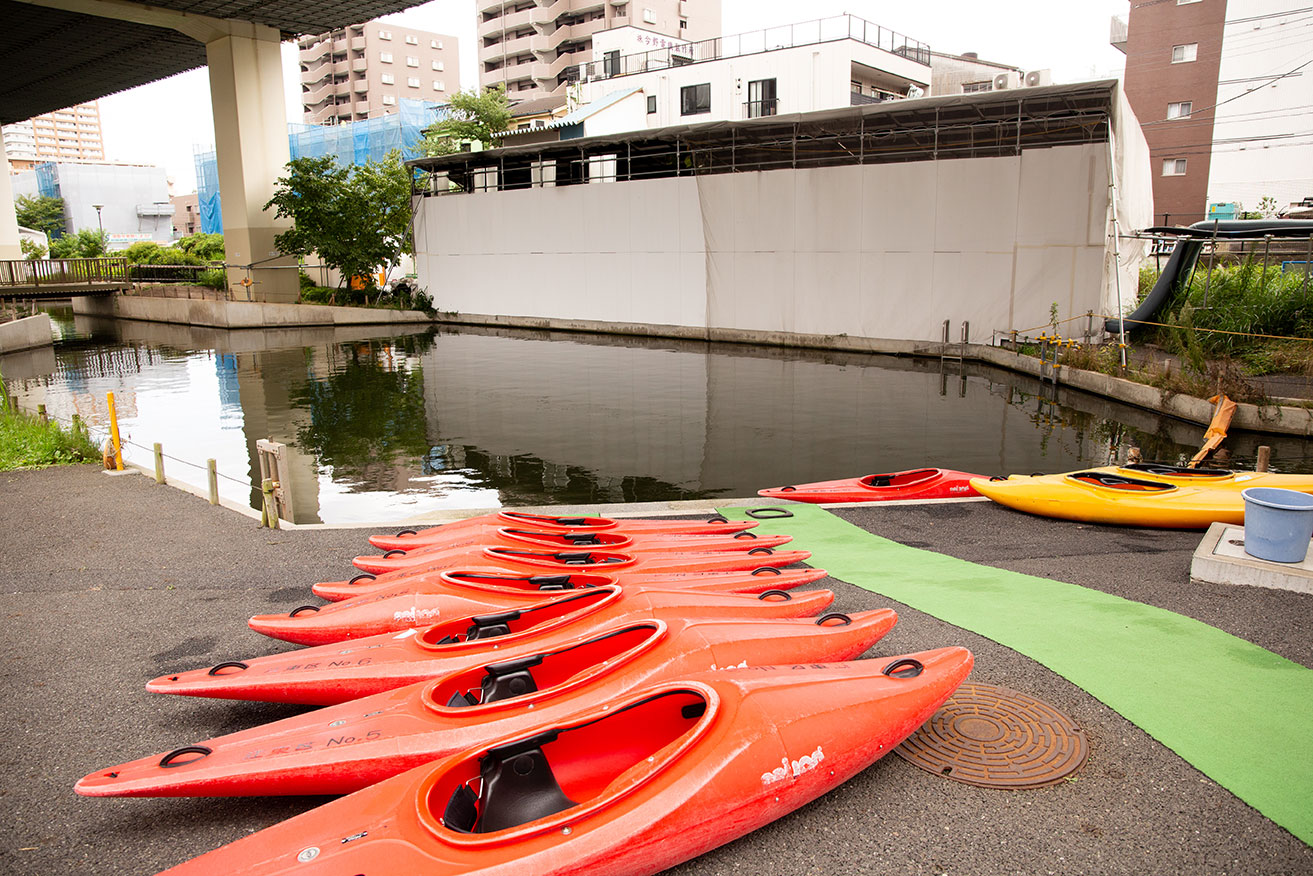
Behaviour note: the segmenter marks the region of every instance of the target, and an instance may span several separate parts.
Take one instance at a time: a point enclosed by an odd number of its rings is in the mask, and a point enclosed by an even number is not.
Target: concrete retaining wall
[[[126,296],[109,296],[97,298],[85,297],[72,299],[75,314],[229,329],[256,328],[278,328],[292,326],[379,325],[403,323],[431,323],[433,319],[419,311],[343,307],[311,304],[282,304]]]
[[[52,345],[53,341],[53,333],[51,319],[45,312],[36,315],[0,324],[0,353],[5,353]]]

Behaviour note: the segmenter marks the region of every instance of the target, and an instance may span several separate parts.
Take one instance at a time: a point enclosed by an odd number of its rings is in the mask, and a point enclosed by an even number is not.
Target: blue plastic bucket
[[[1281,563],[1301,563],[1307,555],[1313,535],[1313,496],[1288,489],[1255,487],[1243,490],[1241,494],[1245,501],[1245,552],[1257,558]]]

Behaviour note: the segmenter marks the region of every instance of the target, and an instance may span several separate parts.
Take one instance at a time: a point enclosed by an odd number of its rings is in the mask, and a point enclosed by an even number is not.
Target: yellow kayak
[[[1279,487],[1313,494],[1313,475],[1286,475],[1267,473],[1183,469],[1169,466],[1137,465],[1120,467],[1107,467],[1055,475],[1013,476],[1001,480],[973,479],[970,483],[976,491],[1007,507],[1039,515],[1082,522],[1159,528],[1205,529],[1214,521],[1243,525],[1245,508],[1241,490],[1254,486]]]

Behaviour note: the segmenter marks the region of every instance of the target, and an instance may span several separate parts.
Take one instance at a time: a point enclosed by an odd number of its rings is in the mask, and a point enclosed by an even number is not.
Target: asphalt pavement
[[[294,707],[151,695],[143,684],[157,675],[291,648],[249,631],[248,616],[313,602],[311,583],[348,576],[351,556],[368,551],[367,529],[264,531],[249,519],[138,475],[111,477],[87,466],[0,474],[0,611],[3,615],[5,779],[0,786],[0,874],[151,874],[319,804],[324,798],[157,799],[85,799],[72,793],[75,780],[95,769],[297,713]],[[829,578],[840,611],[893,606],[901,621],[871,655],[889,655],[953,644],[968,646],[978,660],[971,680],[999,684],[1044,700],[1072,717],[1089,737],[1090,758],[1068,782],[1033,790],[990,790],[959,784],[889,756],[830,794],[763,829],[668,872],[680,876],[727,874],[979,874],[1313,874],[1313,850],[1253,810],[1098,701],[1029,658],[922,613]],[[986,503],[844,509],[840,516],[882,536],[970,560],[1092,587],[1196,617],[1313,669],[1313,596],[1252,588],[1191,584],[1188,563],[1201,534],[1084,527],[1033,518]]]

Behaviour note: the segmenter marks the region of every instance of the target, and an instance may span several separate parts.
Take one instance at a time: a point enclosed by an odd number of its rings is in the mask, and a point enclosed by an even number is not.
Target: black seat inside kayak
[[[459,787],[448,801],[442,821],[450,829],[465,833],[488,833],[515,827],[578,805],[561,790],[541,747],[557,738],[558,731],[553,730],[521,741],[489,750],[480,760],[481,792],[476,796],[467,784]]]
[[[511,699],[539,689],[529,668],[539,665],[544,661],[541,654],[524,658],[485,666],[478,696],[472,696],[472,691],[453,694],[446,705],[450,708],[462,708]]]
[[[472,641],[510,634],[509,622],[517,619],[520,615],[520,611],[509,611],[503,613],[472,617],[473,624],[466,630],[466,641]]]

